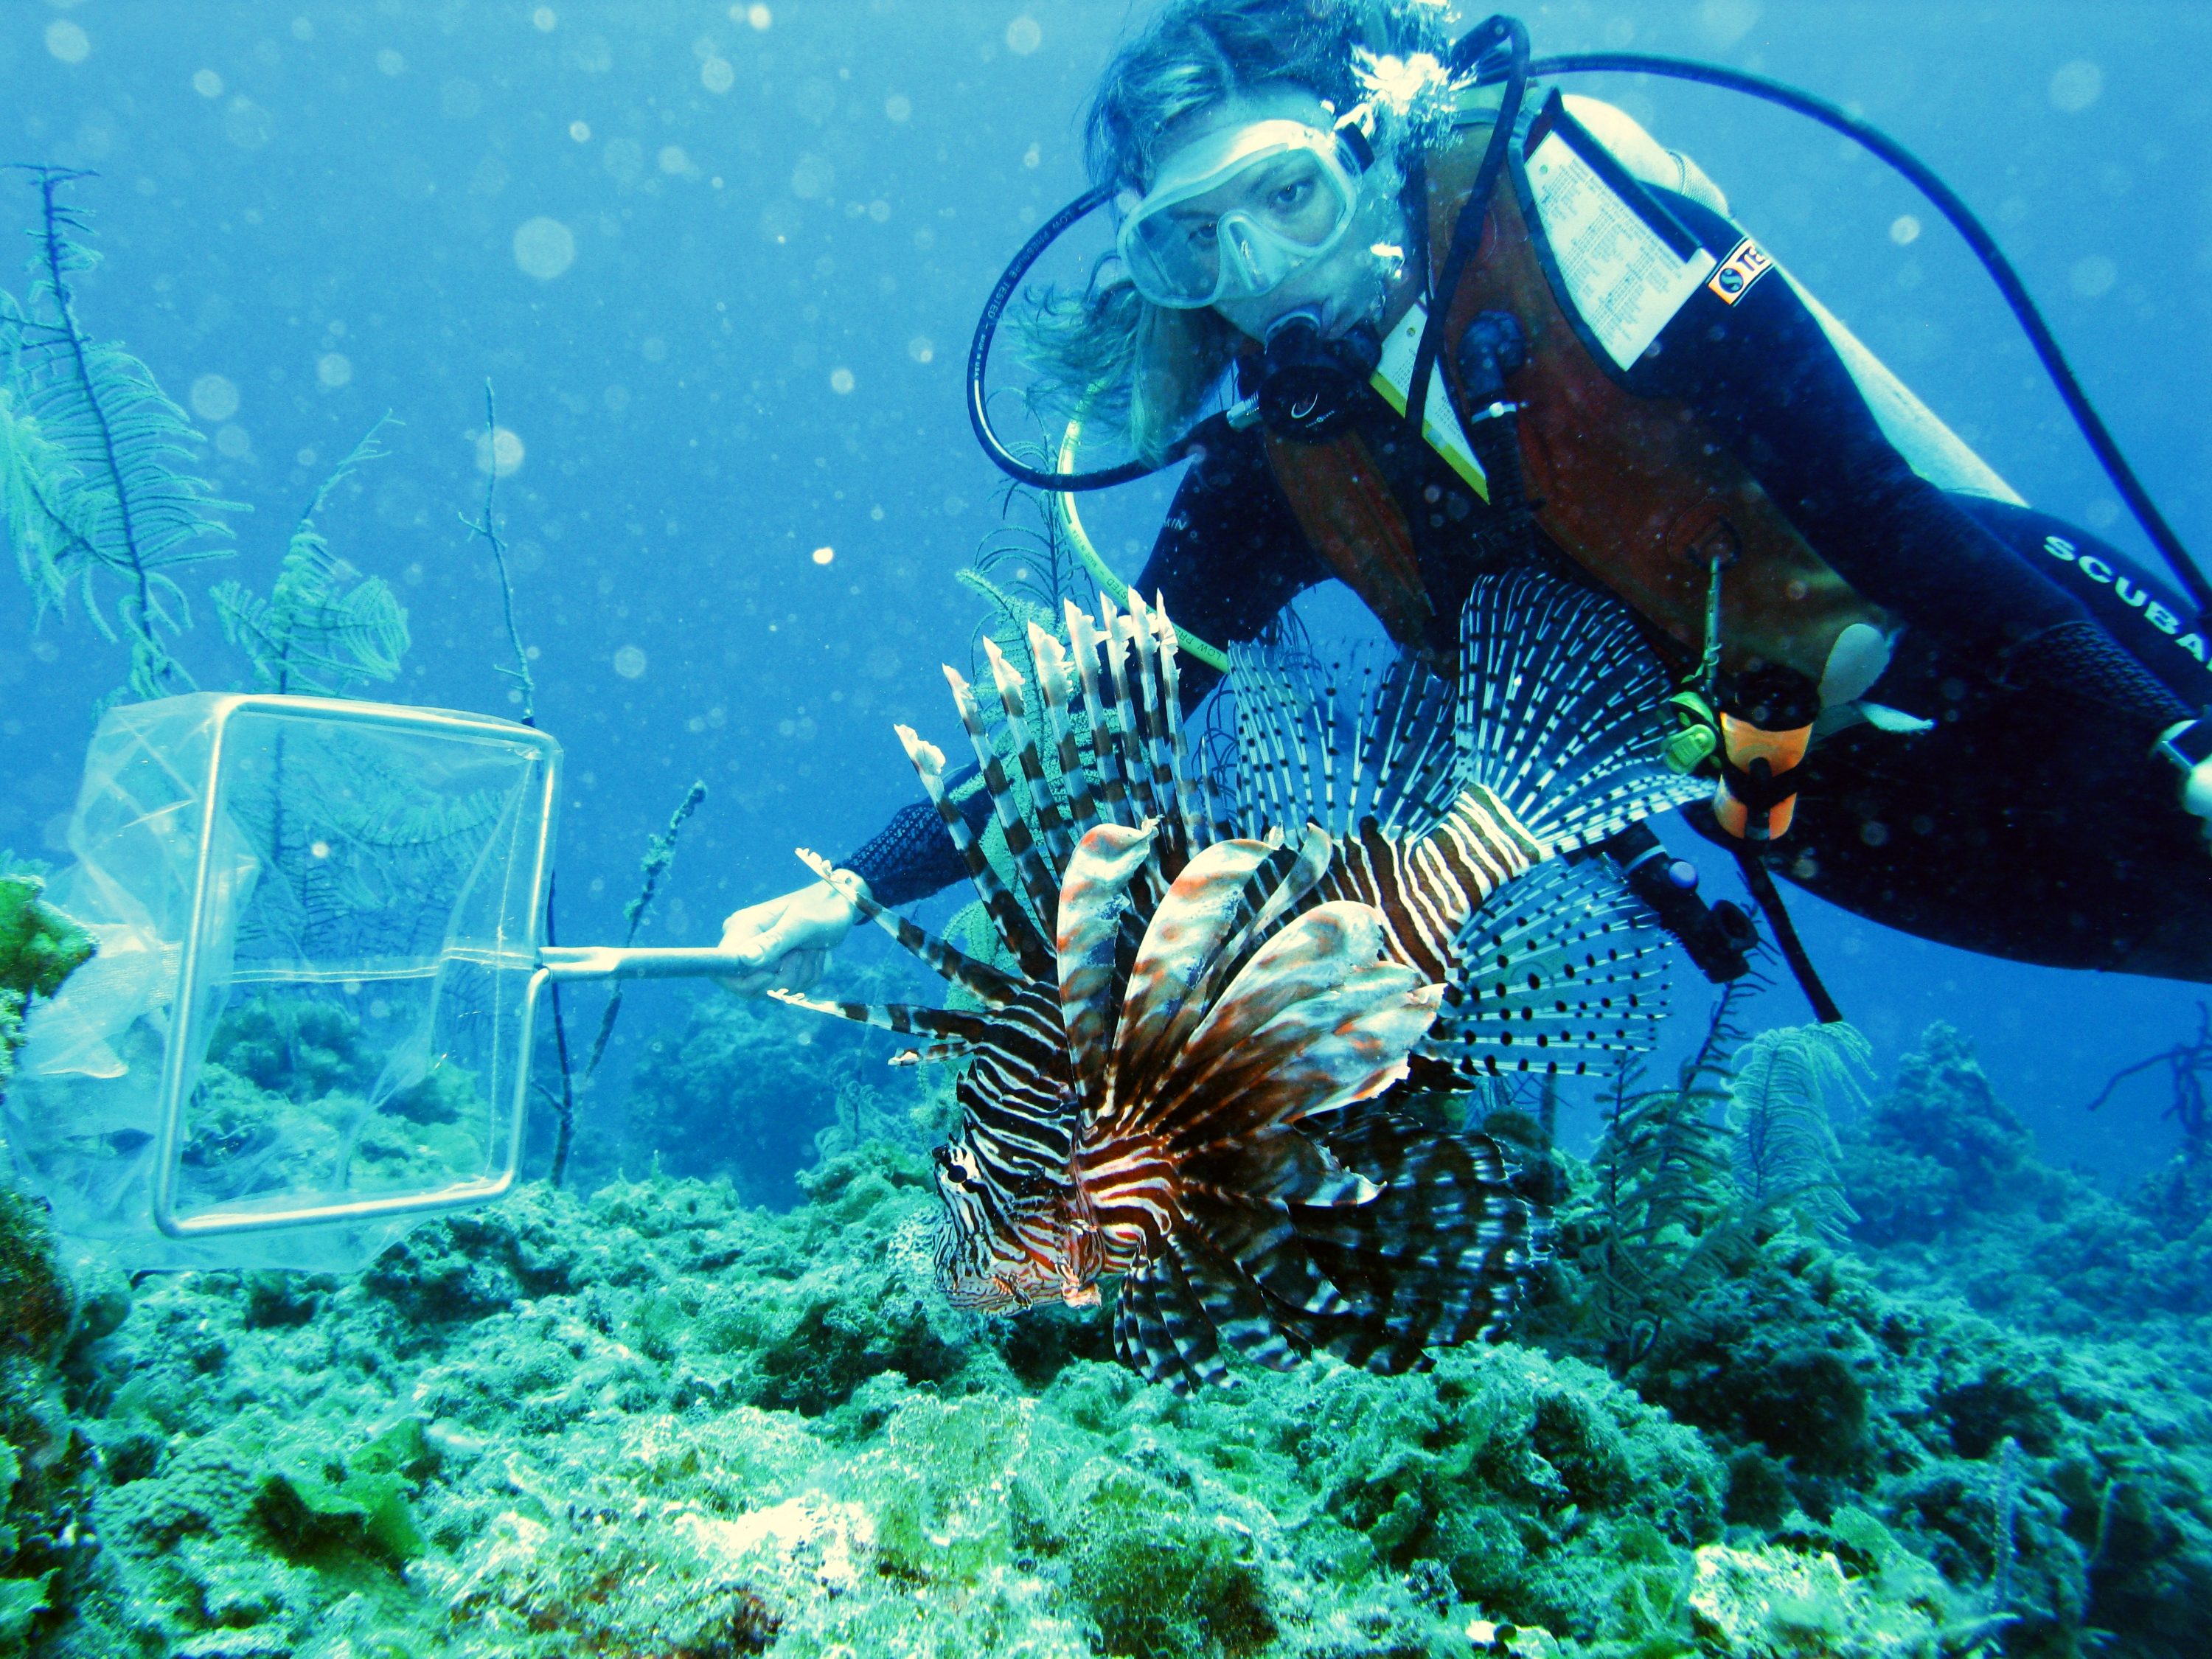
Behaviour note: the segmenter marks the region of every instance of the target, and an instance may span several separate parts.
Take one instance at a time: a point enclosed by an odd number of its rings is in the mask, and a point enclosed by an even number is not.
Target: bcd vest
[[[1525,329],[1529,356],[1512,381],[1526,489],[1538,525],[1561,550],[1641,615],[1674,649],[1678,671],[1700,654],[1712,559],[1722,556],[1722,667],[1729,673],[1778,664],[1819,683],[1838,635],[1855,622],[1893,632],[1890,617],[1861,597],[1818,556],[1759,484],[1685,403],[1632,395],[1587,349],[1547,278],[1508,169],[1498,182],[1480,246],[1450,302],[1443,346],[1436,364],[1463,423],[1469,411],[1455,349],[1470,319],[1486,310],[1510,312]],[[1265,435],[1272,473],[1311,544],[1403,646],[1421,650],[1437,609],[1424,583],[1405,511],[1357,431],[1316,445]],[[1430,157],[1427,206],[1433,289],[1489,131],[1481,126]]]

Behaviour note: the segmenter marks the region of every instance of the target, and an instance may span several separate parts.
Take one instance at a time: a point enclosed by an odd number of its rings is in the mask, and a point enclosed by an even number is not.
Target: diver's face
[[[1212,308],[1240,331],[1258,341],[1278,318],[1303,308],[1318,308],[1326,331],[1333,336],[1378,313],[1399,271],[1395,250],[1402,246],[1402,213],[1387,193],[1363,188],[1351,228],[1324,254],[1300,266],[1266,293],[1218,301]],[[1294,152],[1269,165],[1255,167],[1174,210],[1193,235],[1234,213],[1264,222],[1288,244],[1317,245],[1328,236],[1340,199],[1319,176],[1319,163],[1308,153]],[[1218,134],[1267,120],[1293,119],[1327,134],[1338,118],[1318,97],[1303,89],[1285,88],[1230,100],[1184,123],[1160,159],[1164,173],[1179,153]]]

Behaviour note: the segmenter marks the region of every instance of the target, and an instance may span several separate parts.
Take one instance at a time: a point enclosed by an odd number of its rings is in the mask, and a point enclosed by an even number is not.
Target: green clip
[[[1665,741],[1662,752],[1665,762],[1673,770],[1686,775],[1698,771],[1721,746],[1717,720],[1705,698],[1694,691],[1685,690],[1668,698],[1667,706],[1674,712],[1680,728]]]

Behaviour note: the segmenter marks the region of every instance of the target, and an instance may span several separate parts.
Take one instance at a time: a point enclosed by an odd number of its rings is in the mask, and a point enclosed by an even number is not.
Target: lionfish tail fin
[[[1488,791],[1527,832],[1556,853],[1590,845],[1653,813],[1688,804],[1711,787],[1670,769],[1662,758],[1664,703],[1671,689],[1662,670],[1617,601],[1546,574],[1518,570],[1478,579],[1462,612],[1459,710],[1455,732],[1460,788]]]
[[[1466,1079],[1512,1073],[1583,1075],[1652,1048],[1666,1007],[1674,950],[1655,914],[1632,894],[1607,861],[1595,858],[1577,863],[1548,860],[1504,886],[1472,917],[1455,944],[1455,964],[1436,1022],[1419,1053],[1444,1062]]]

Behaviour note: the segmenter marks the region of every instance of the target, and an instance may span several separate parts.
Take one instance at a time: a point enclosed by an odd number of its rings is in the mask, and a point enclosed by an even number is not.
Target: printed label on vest
[[[1527,178],[1556,263],[1582,320],[1622,369],[1632,365],[1717,266],[1713,256],[1700,247],[1682,258],[1603,181],[1596,171],[1556,131],[1547,134],[1527,158]]]
[[[1706,284],[1707,289],[1728,305],[1735,305],[1757,281],[1774,267],[1771,258],[1753,240],[1746,237],[1735,246]]]
[[[1428,384],[1423,427],[1425,439],[1486,502],[1490,499],[1486,477],[1453,408],[1443,372],[1432,373]],[[1417,301],[1384,341],[1377,368],[1370,378],[1370,385],[1401,416],[1405,411],[1407,392],[1427,316],[1425,307]]]

